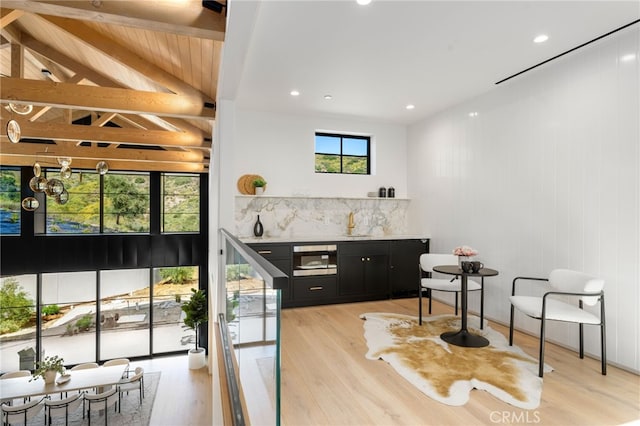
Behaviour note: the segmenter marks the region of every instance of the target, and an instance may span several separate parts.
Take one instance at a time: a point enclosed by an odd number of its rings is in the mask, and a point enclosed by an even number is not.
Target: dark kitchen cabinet
[[[263,244],[248,244],[251,248],[291,278],[291,260],[292,256],[290,244],[272,244],[267,243]],[[281,296],[282,305],[283,307],[288,305],[291,299],[291,280],[290,278],[288,287],[282,289]]]
[[[407,240],[392,240],[389,244],[389,260],[390,264],[389,269],[389,277],[392,297],[413,297],[417,296],[417,292],[419,276],[419,259],[421,254],[429,252],[429,240],[423,239],[409,239]]]
[[[388,242],[375,242],[344,242],[338,244],[338,294],[340,301],[359,300],[368,300],[389,297],[389,284],[388,275],[389,261]]]

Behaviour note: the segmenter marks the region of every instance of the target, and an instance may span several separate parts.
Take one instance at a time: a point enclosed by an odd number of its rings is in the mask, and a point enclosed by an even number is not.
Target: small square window
[[[361,174],[367,175],[370,174],[370,137],[321,133],[316,133],[315,138],[315,173],[324,173]]]

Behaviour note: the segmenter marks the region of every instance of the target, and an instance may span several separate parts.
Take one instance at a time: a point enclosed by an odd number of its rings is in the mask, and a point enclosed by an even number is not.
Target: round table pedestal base
[[[489,345],[489,341],[485,338],[481,336],[477,335],[471,333],[466,330],[462,330],[454,332],[447,332],[440,335],[441,339],[451,344],[464,347],[484,347]]]

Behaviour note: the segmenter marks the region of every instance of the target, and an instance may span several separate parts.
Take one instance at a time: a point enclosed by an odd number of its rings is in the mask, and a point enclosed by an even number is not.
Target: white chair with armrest
[[[604,280],[581,272],[565,269],[555,269],[550,273],[548,278],[522,277],[514,278],[512,286],[509,341],[509,345],[513,345],[514,315],[516,308],[526,315],[541,321],[540,336],[539,377],[543,377],[544,363],[545,329],[546,320],[579,323],[579,352],[580,358],[584,358],[584,347],[583,324],[600,326],[601,342],[601,373],[606,376],[606,335],[604,297]],[[548,283],[547,289],[541,297],[516,295],[516,284],[518,280]],[[599,316],[583,309],[584,305],[594,306],[600,303],[600,311]],[[557,299],[558,296],[575,301],[573,304]]]

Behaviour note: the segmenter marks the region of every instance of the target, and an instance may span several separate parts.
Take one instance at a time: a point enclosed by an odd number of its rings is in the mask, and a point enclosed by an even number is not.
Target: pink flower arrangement
[[[474,249],[468,246],[458,246],[453,250],[453,254],[459,256],[474,256],[478,254],[477,250]]]

